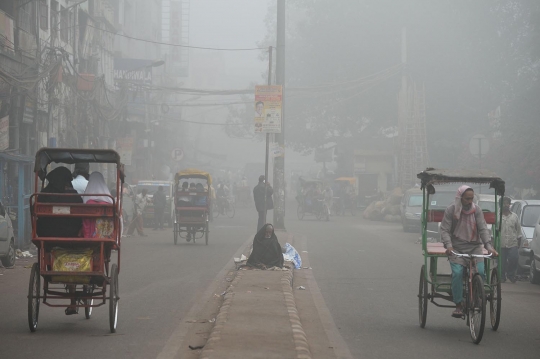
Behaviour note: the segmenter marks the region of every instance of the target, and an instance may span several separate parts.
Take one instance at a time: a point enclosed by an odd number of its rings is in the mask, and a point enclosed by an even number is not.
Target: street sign
[[[470,152],[475,157],[480,159],[486,156],[489,151],[490,147],[489,146],[489,140],[483,135],[478,134],[472,137],[469,144]]]
[[[282,119],[282,85],[261,85],[255,87],[255,120],[254,118],[255,133],[281,133]]]
[[[184,155],[184,154],[183,150],[179,148],[176,148],[172,150],[171,154],[171,158],[175,161],[180,161],[183,159]]]

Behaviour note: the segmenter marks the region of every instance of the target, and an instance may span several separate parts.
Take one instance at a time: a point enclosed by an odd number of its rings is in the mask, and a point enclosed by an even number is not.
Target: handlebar
[[[469,254],[464,254],[458,253],[454,251],[452,251],[453,254],[459,257],[476,258],[489,258],[493,256],[493,254],[491,253],[487,255],[483,255]]]

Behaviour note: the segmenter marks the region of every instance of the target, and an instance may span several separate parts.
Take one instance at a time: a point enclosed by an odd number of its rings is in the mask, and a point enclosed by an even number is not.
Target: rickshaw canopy
[[[189,168],[184,170],[183,170],[176,173],[175,178],[175,183],[179,183],[177,182],[182,178],[195,178],[206,179],[209,185],[213,184],[212,183],[211,175],[207,172],[193,168]]]
[[[502,179],[492,172],[484,169],[465,169],[461,170],[449,169],[439,169],[429,168],[417,174],[417,178],[421,179],[421,187],[422,189],[430,185],[435,185],[455,183],[463,183],[488,184],[497,191],[499,195],[504,195],[505,189],[505,183]]]
[[[86,149],[64,148],[42,148],[36,152],[34,170],[39,176],[41,180],[44,180],[47,174],[47,167],[51,162],[68,164],[83,163],[111,163],[117,165],[121,172],[121,177],[122,183],[124,178],[123,169],[123,165],[120,161],[120,156],[116,151],[109,149]]]
[[[356,178],[352,177],[340,177],[336,179],[333,181],[338,182],[350,182],[348,183],[354,186],[356,183]]]

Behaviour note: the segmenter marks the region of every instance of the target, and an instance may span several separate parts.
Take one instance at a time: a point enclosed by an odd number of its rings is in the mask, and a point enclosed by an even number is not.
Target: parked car
[[[174,201],[173,190],[173,182],[169,181],[156,181],[152,180],[150,181],[144,180],[146,181],[139,181],[136,187],[137,193],[141,193],[142,189],[147,189],[148,193],[147,194],[149,198],[153,198],[153,196],[157,191],[160,185],[162,186],[166,196],[167,201],[167,205],[164,212],[163,219],[167,223],[169,227],[173,226]],[[143,221],[148,224],[153,223],[154,217],[154,207],[152,202],[149,202],[143,211]]]
[[[520,271],[530,271],[531,255],[530,247],[533,236],[535,223],[536,223],[535,219],[530,218],[540,217],[540,200],[517,200],[512,203],[511,210],[513,212],[518,216],[522,229],[522,241],[519,249],[518,266]]]
[[[4,267],[12,267],[15,263],[15,238],[12,223],[10,218],[5,208],[0,201],[0,261]]]
[[[522,239],[518,254],[519,252],[518,263],[519,269],[523,271],[530,271],[531,273],[530,280],[533,281],[533,276],[534,272],[531,264],[533,257],[536,257],[536,263],[540,263],[540,246],[535,252],[532,248],[533,243],[532,242],[535,231],[535,227],[538,223],[540,215],[540,200],[515,200],[511,207],[511,211],[517,214],[521,224],[522,230]],[[539,276],[537,272],[535,276]],[[538,238],[536,242],[538,244]]]
[[[419,231],[421,226],[421,219],[423,196],[422,190],[418,188],[411,188],[405,192],[401,200],[400,210],[402,226],[404,232],[413,231]]]
[[[529,279],[531,283],[536,284],[540,284],[540,274],[539,270],[540,264],[540,217],[536,222],[535,227],[531,241],[529,245],[530,257],[530,261],[529,272],[530,274]]]

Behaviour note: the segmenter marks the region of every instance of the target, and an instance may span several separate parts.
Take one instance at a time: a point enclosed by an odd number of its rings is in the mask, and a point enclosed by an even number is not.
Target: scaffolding
[[[402,189],[407,189],[413,187],[416,182],[416,175],[427,167],[429,161],[427,147],[426,122],[425,93],[424,84],[419,88],[414,83],[407,87],[406,91],[401,91],[399,95],[399,136],[400,140],[399,171],[399,184]]]

